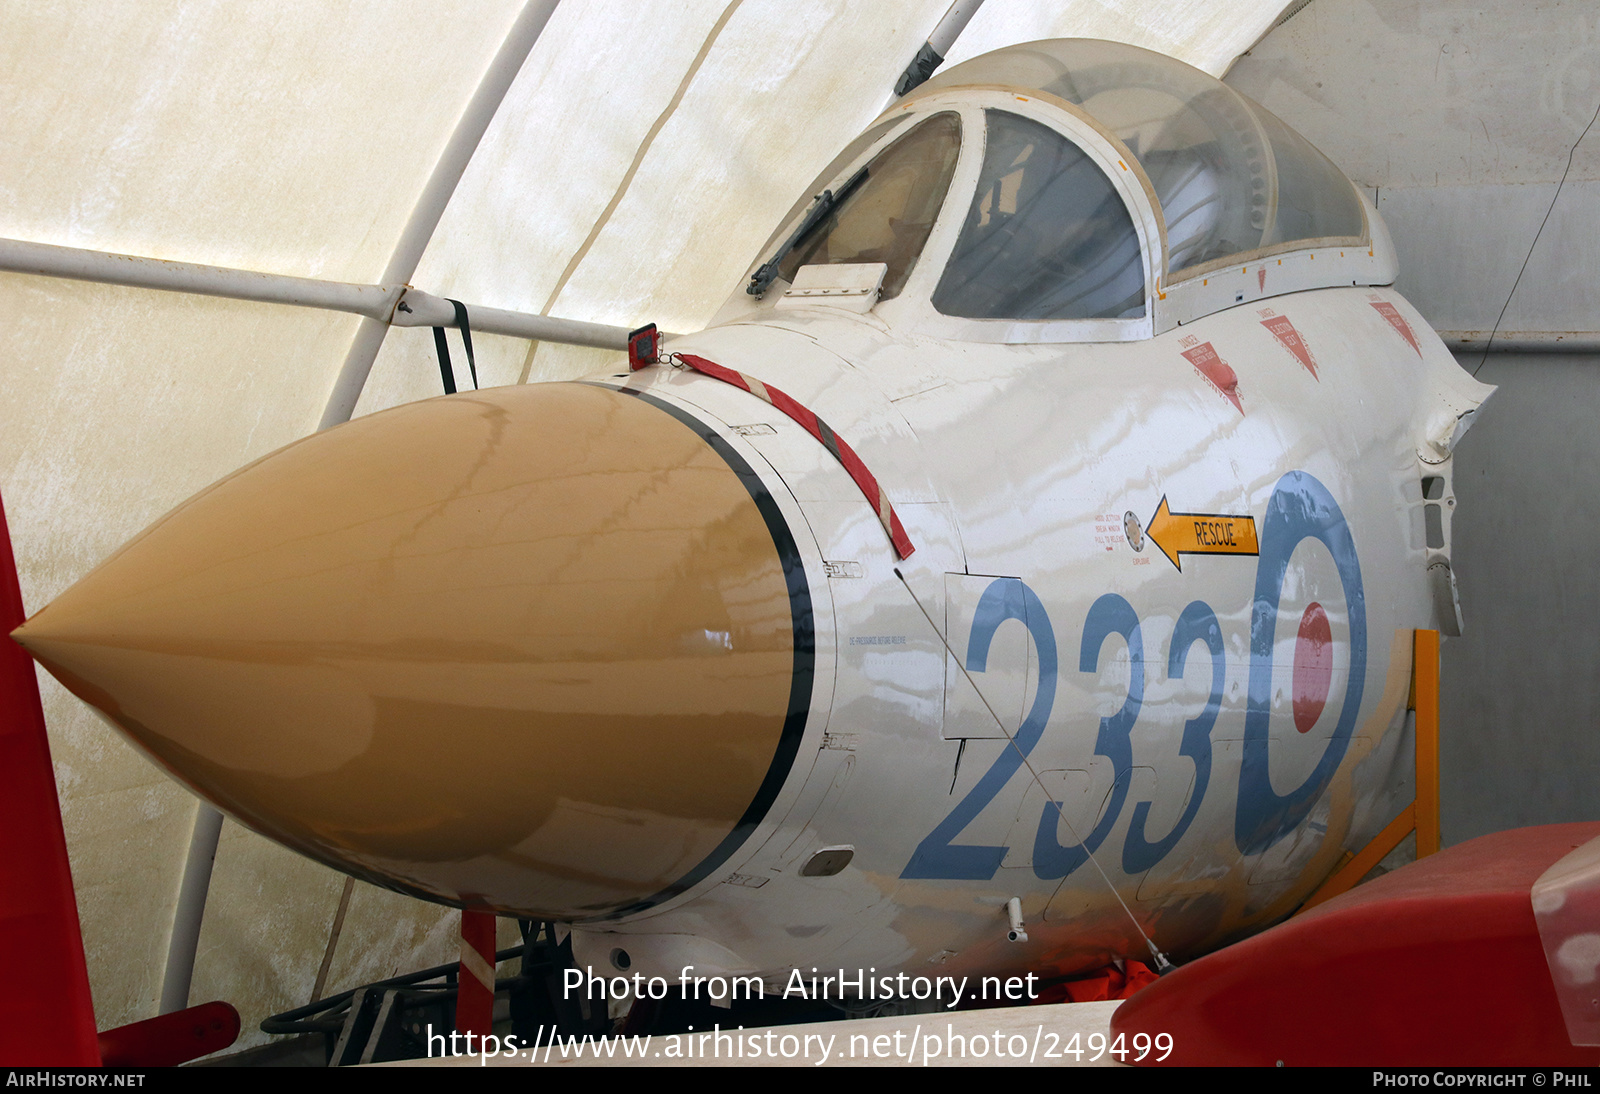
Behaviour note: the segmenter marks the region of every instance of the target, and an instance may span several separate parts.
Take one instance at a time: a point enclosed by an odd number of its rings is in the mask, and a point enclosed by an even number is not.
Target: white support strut
[[[112,253],[10,239],[0,239],[0,270],[12,272],[348,312],[387,322],[405,287],[345,283]]]
[[[359,315],[382,324],[405,327],[458,325],[449,300],[400,284],[372,285],[327,281],[0,238],[0,269],[5,271],[344,312]],[[468,304],[469,324],[477,332],[626,351],[629,329]]]
[[[486,129],[557,6],[559,0],[528,0],[465,108],[418,199],[381,278],[386,283],[409,282],[438,223]],[[325,429],[350,419],[386,334],[387,324],[367,322],[360,324],[330,394],[317,429]]]

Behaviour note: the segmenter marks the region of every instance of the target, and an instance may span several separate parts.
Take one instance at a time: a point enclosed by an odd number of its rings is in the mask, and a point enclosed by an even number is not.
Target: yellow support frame
[[[1408,710],[1415,712],[1415,799],[1358,854],[1347,854],[1334,874],[1308,898],[1295,914],[1300,914],[1352,888],[1410,833],[1416,831],[1418,859],[1437,852],[1440,848],[1439,706],[1439,632],[1435,630],[1414,631],[1412,675]]]

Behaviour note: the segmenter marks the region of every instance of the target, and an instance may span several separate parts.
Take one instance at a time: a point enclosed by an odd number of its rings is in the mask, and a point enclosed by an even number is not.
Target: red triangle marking
[[[1393,328],[1398,331],[1420,356],[1421,352],[1419,343],[1412,329],[1393,304],[1386,302],[1372,302],[1371,306],[1390,323]]]
[[[1268,330],[1283,347],[1293,354],[1314,379],[1319,379],[1315,359],[1300,334],[1286,316],[1274,316],[1262,321],[1262,325]]]
[[[1210,342],[1182,351],[1184,357],[1230,402],[1243,414],[1244,410],[1237,390],[1238,382],[1235,372],[1217,353]]]

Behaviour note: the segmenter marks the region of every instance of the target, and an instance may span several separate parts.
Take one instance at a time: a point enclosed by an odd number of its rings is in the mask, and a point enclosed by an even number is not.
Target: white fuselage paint
[[[1449,475],[1431,444],[1440,400],[1459,404],[1465,377],[1419,316],[1391,291],[1355,287],[1296,293],[1230,309],[1145,341],[1065,346],[966,345],[897,337],[877,324],[827,308],[712,329],[672,344],[789,392],[850,442],[888,491],[917,551],[900,562],[861,491],[817,442],[779,412],[737,388],[688,372],[652,367],[626,381],[711,422],[758,468],[800,541],[816,613],[818,676],[801,756],[768,819],[723,872],[672,902],[600,932],[577,926],[580,956],[624,944],[637,967],[652,971],[653,938],[673,937],[661,957],[676,962],[688,935],[722,940],[721,964],[780,982],[788,967],[1064,972],[1146,952],[1113,888],[1161,949],[1187,955],[1282,917],[1405,805],[1411,758],[1402,748],[1413,628],[1438,626],[1426,572],[1431,551],[1419,537],[1422,477]],[[1290,548],[1270,655],[1265,753],[1270,788],[1283,798],[1308,785],[1305,804],[1267,848],[1241,852],[1238,821],[1246,743],[1257,575],[1269,545],[1268,503],[1291,472],[1315,480],[1342,512],[1360,572],[1365,655],[1357,709],[1331,776],[1315,777],[1352,694],[1350,605],[1333,550],[1313,535]],[[1164,496],[1175,513],[1250,515],[1263,536],[1263,555],[1184,554],[1181,572],[1147,539],[1134,551],[1123,516],[1147,524]],[[1304,734],[1292,715],[1298,625],[1312,602],[1323,606],[1333,642],[1325,708]],[[1205,741],[1209,772],[1184,745],[1185,723],[1204,713],[1214,682],[1210,646],[1192,637],[1183,671],[1168,677],[1176,622],[1196,601],[1212,610],[1222,644],[1222,699]],[[982,672],[962,670],[979,602],[998,577],[1020,580],[1046,615],[1033,634],[1018,618],[999,623]],[[1040,699],[1042,633],[1055,647],[1054,695],[1041,733],[1000,786],[981,788]],[[1036,856],[1040,817],[1053,801],[1062,812],[1054,842],[1063,849],[1090,837],[1096,862]],[[1236,373],[1240,411],[1182,352],[1208,342]],[[1138,650],[1113,626],[1083,661],[1090,610],[1106,596],[1113,616],[1137,619]],[[800,867],[817,848],[853,845],[852,865],[834,878],[801,877]],[[1263,323],[1286,316],[1315,357],[1314,375]],[[1005,848],[988,877],[958,877],[973,848]],[[1143,811],[1142,842],[1156,845],[1185,822],[1168,850],[1129,855],[1130,826]],[[1007,942],[1005,904],[1019,896],[1030,940]],[[1131,731],[1101,728],[1125,709],[1136,674],[1143,691]],[[1392,304],[1424,341],[1416,351],[1373,303]],[[907,869],[942,824],[931,869]],[[970,821],[948,820],[966,802]]]
[[[761,476],[798,540],[812,597],[817,648],[810,714],[797,760],[765,819],[721,869],[679,896],[629,918],[574,924],[575,956],[594,965],[625,949],[635,968],[672,979],[680,965],[760,976],[775,990],[794,969],[850,976],[1063,974],[1148,952],[1140,931],[1177,958],[1199,953],[1283,918],[1409,803],[1412,773],[1406,710],[1414,628],[1458,629],[1449,559],[1450,451],[1491,389],[1468,378],[1425,322],[1392,288],[1396,254],[1381,216],[1319,156],[1229,90],[1166,59],[1109,43],[1021,45],[956,68],[894,106],[808,193],[846,186],[881,151],[938,113],[959,118],[962,140],[943,203],[898,291],[869,308],[767,286],[758,298],[736,291],[711,328],[668,344],[790,394],[852,446],[886,491],[916,550],[900,561],[863,493],[821,444],[771,405],[699,373],[658,366],[604,382],[645,390],[715,427]],[[932,306],[962,233],[1001,211],[1013,172],[1042,158],[985,161],[986,127],[1003,116],[1011,126],[1053,129],[1097,167],[1124,208],[1143,263],[1145,302],[1111,318],[959,319]],[[1249,202],[1257,249],[1173,271],[1169,247],[1191,246],[1194,220],[1170,229],[1138,149],[1182,151],[1200,119],[1232,163],[1194,159],[1215,200]],[[813,853],[853,847],[850,865],[830,877],[804,876]],[[1079,100],[993,82],[1018,72]],[[1289,222],[1341,207],[1322,235]],[[803,201],[772,239],[789,239],[805,210]],[[1146,97],[1140,83],[1177,89],[1178,100]],[[1057,254],[1057,277],[1073,277],[1075,253]],[[863,265],[832,271],[847,281],[880,272]],[[1010,941],[1013,897],[1027,938]]]

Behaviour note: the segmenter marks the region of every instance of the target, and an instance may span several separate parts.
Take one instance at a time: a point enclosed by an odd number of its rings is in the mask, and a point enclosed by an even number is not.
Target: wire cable
[[[1598,105],[1595,114],[1569,150],[1566,167],[1550,203],[1520,268],[1509,294],[1492,328],[1479,363],[1471,374],[1475,377],[1486,362],[1492,347],[1494,338],[1519,286],[1528,264],[1549,219],[1570,172],[1577,148],[1600,117],[1600,105]]]
[[[1095,868],[1148,948],[1155,962],[1157,974],[1164,975],[1173,968],[1172,963],[1145,931],[1075,828],[1066,815],[1062,806],[1047,789],[1025,753],[1016,744],[1013,736],[993,709],[961,659],[956,654],[898,567],[893,570],[951,658],[971,685],[991,717],[1004,735],[1008,743],[1018,754],[1021,762],[1073,836],[1083,848],[1089,861]]]

